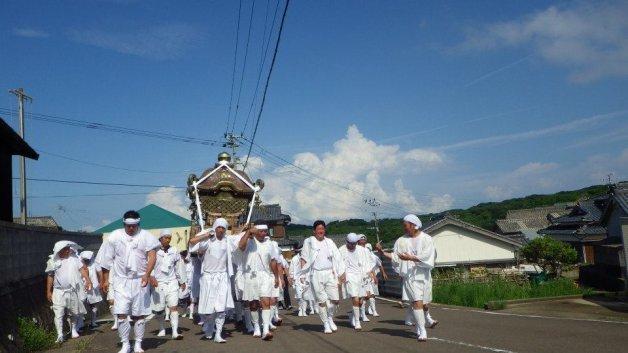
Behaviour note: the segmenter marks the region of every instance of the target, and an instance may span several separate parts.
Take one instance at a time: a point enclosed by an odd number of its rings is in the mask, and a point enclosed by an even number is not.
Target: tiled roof
[[[565,214],[569,213],[568,207],[575,205],[575,203],[561,203],[550,206],[530,208],[528,209],[508,210],[506,215],[506,219],[546,219],[547,215],[551,213]]]
[[[520,247],[522,243],[503,236],[499,234],[474,225],[470,223],[461,220],[445,214],[445,216],[425,226],[423,229],[428,234],[437,230],[447,225],[454,225],[471,231],[485,236],[503,242]]]
[[[289,215],[282,214],[281,207],[279,204],[273,204],[269,205],[260,205],[254,206],[251,218],[252,223],[278,222],[276,223],[288,223],[292,220]]]
[[[27,226],[34,226],[55,229],[60,230],[61,228],[52,216],[37,216],[33,217],[27,217]],[[14,223],[20,223],[20,217],[14,217],[13,220]]]
[[[616,189],[615,190],[614,195],[614,199],[617,203],[624,211],[626,213],[628,213],[628,183],[620,183]]]

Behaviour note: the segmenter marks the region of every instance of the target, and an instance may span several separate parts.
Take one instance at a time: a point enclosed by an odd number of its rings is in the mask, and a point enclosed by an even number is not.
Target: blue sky
[[[251,175],[265,179],[264,202],[280,202],[296,221],[366,217],[372,209],[362,203],[367,194],[383,202],[375,209],[384,216],[466,207],[481,202],[598,184],[610,172],[616,181],[628,178],[628,2],[477,1],[473,2],[355,1],[292,1],[256,141],[263,147],[322,178],[314,178],[290,167],[273,164],[266,156],[254,156]],[[238,1],[102,1],[3,1],[0,10],[0,93],[0,108],[16,109],[15,97],[7,91],[22,86],[35,99],[26,109],[31,112],[209,139],[220,139],[225,129],[231,88]],[[28,161],[29,177],[183,186],[190,171],[198,174],[213,164],[220,148],[80,128],[27,119],[27,141],[42,154],[39,161]],[[187,203],[181,190],[77,185],[29,182],[30,215],[53,215],[67,229],[94,229],[120,216],[123,211],[153,202],[183,214]],[[234,132],[242,131],[251,102],[260,65],[265,23],[269,29],[277,1],[256,0],[239,110]],[[235,85],[237,97],[252,0],[243,0]],[[139,171],[128,171],[79,163],[55,155]],[[16,116],[2,111],[0,116],[16,128]],[[93,194],[134,193],[130,195],[75,196]],[[244,135],[251,136],[251,121]]]

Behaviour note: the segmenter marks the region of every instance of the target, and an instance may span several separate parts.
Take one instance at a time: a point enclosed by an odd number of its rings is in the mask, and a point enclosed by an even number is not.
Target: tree
[[[527,261],[538,264],[546,273],[555,275],[557,277],[561,276],[562,270],[565,266],[572,265],[577,262],[577,251],[567,244],[546,236],[534,239],[521,248],[520,253]]]

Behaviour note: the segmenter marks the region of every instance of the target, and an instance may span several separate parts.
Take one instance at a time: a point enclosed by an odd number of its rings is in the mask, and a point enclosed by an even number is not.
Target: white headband
[[[261,225],[255,225],[255,228],[259,230],[268,230],[268,226],[264,224],[259,224]]]
[[[172,237],[172,234],[170,230],[169,229],[165,229],[161,231],[160,234],[159,238],[167,236]]]
[[[406,215],[403,220],[406,222],[408,222],[414,224],[415,226],[414,228],[418,230],[419,229],[422,227],[422,223],[418,217],[417,216],[413,214],[408,214],[410,215]]]
[[[346,241],[350,243],[356,243],[361,239],[359,235],[355,233],[349,233],[346,238]]]
[[[123,223],[127,225],[135,225],[140,223],[140,218],[123,218]]]

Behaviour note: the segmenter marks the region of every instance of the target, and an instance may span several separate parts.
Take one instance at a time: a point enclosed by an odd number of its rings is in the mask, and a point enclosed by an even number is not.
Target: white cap
[[[61,250],[67,247],[69,247],[75,250],[79,250],[83,248],[76,243],[71,241],[63,240],[55,243],[53,250],[53,254],[55,258]]]
[[[225,229],[226,231],[228,228],[228,223],[226,219],[224,218],[217,218],[214,222],[212,228],[214,230],[216,230],[216,228],[221,227]]]
[[[166,236],[170,236],[171,238],[172,234],[172,233],[170,229],[165,229],[161,230],[159,238],[165,237]]]
[[[346,238],[346,241],[349,243],[356,243],[361,239],[359,235],[355,233],[349,233]]]
[[[362,239],[367,240],[367,236],[363,234],[358,234],[361,240]]]
[[[81,258],[87,260],[91,260],[93,258],[94,254],[92,251],[87,250],[82,252],[81,251],[80,256]]]
[[[411,223],[415,225],[415,229],[419,230],[422,226],[422,223],[419,218],[416,215],[412,214],[408,214],[410,215],[406,215],[403,220],[406,222],[407,222]]]

